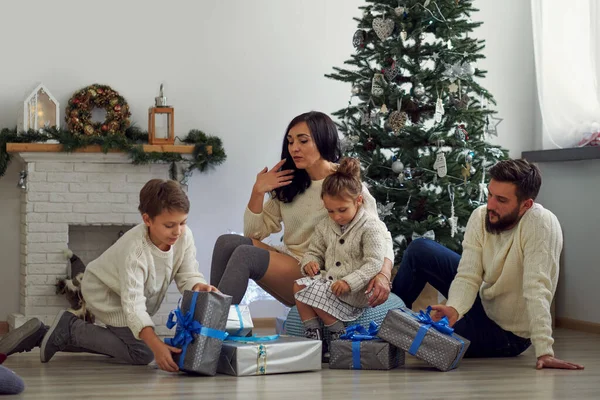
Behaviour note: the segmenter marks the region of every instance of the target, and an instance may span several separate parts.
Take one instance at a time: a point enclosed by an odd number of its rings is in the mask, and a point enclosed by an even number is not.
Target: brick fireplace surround
[[[9,315],[9,325],[11,329],[19,326],[32,317],[37,317],[46,323],[51,323],[58,311],[69,306],[64,297],[55,294],[55,282],[67,275],[67,262],[63,251],[71,246],[71,250],[82,253],[82,258],[86,263],[95,254],[102,251],[118,238],[114,231],[126,230],[142,221],[137,209],[140,189],[151,178],[168,178],[168,164],[134,165],[124,153],[48,153],[24,152],[18,154],[27,172],[27,186],[21,197],[21,225],[20,302],[19,312]],[[157,333],[164,334],[168,332],[165,325],[169,311],[175,308],[180,297],[176,287],[172,285],[160,310],[153,318],[157,326]]]

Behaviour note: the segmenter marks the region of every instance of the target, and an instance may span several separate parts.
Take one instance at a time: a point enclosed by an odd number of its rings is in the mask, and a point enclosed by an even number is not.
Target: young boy
[[[7,354],[29,350],[36,345],[40,345],[40,360],[47,363],[57,351],[86,352],[104,354],[133,365],[146,365],[154,359],[160,368],[174,373],[178,368],[172,357],[172,353],[179,353],[180,349],[170,347],[157,337],[151,317],[156,313],[165,297],[169,285],[174,279],[179,290],[218,291],[215,287],[208,285],[199,271],[193,234],[186,224],[190,205],[188,198],[177,182],[158,179],[153,179],[146,183],[140,193],[139,211],[142,215],[143,223],[131,229],[97,259],[88,264],[82,282],[82,294],[87,307],[106,328],[85,322],[66,310],[59,312],[53,324],[48,328],[39,321],[28,321],[29,328],[15,330],[11,338],[5,338],[11,346],[5,350]]]

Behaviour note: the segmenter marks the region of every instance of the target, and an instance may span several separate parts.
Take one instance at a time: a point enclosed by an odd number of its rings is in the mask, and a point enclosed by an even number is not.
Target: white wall
[[[486,40],[486,47],[483,51],[487,59],[478,62],[479,67],[488,71],[485,87],[495,98],[498,104],[496,109],[500,113],[496,116],[505,119],[498,127],[499,136],[492,141],[510,150],[510,157],[519,158],[522,151],[533,149],[536,144],[535,121],[537,96],[535,90],[535,73],[530,3],[522,0],[505,0],[501,1],[485,0],[478,0],[473,2],[481,11],[473,16],[473,20],[485,22],[474,36]]]
[[[600,310],[597,306],[600,301],[597,285],[600,280],[600,271],[598,259],[598,203],[597,199],[600,194],[600,159],[571,162],[548,162],[539,164],[543,177],[543,182],[538,201],[552,211],[560,221],[564,237],[564,244],[559,282],[556,295],[556,316],[563,317],[600,324]]]
[[[266,165],[271,166],[278,160],[285,126],[294,116],[311,109],[331,112],[346,106],[350,86],[323,78],[333,65],[340,66],[352,53],[352,35],[357,26],[351,17],[360,16],[358,6],[365,3],[360,0],[313,0],[291,1],[264,0],[142,1],[105,1],[101,5],[71,0],[58,2],[10,0],[4,3],[0,35],[5,38],[1,51],[2,67],[0,75],[0,126],[14,127],[20,99],[35,82],[42,81],[64,106],[74,91],[94,82],[108,84],[120,92],[130,104],[134,121],[146,130],[146,115],[161,82],[165,82],[166,96],[176,109],[176,131],[183,136],[190,128],[199,128],[222,138],[228,155],[228,161],[211,173],[193,175],[190,187],[192,206],[190,224],[195,234],[202,271],[208,275],[213,244],[216,238],[229,230],[241,231],[243,211],[256,173]],[[490,72],[484,86],[495,95],[503,122],[499,127],[498,143],[510,149],[514,157],[533,146],[533,56],[528,2],[520,0],[478,0],[477,5],[482,11],[472,17],[485,23],[475,35],[487,40],[486,59],[478,64]],[[0,280],[13,279],[18,265],[18,248],[9,241],[1,241],[0,250],[8,264],[0,268]],[[0,321],[7,313],[15,311],[17,294],[3,290],[0,294]],[[280,313],[281,307],[263,303],[254,311],[257,317]],[[0,221],[10,220],[10,206],[0,209]],[[2,185],[14,186],[15,172],[2,179]],[[4,237],[19,226],[11,219],[15,226],[1,233]],[[3,202],[11,200],[4,190],[0,194]]]

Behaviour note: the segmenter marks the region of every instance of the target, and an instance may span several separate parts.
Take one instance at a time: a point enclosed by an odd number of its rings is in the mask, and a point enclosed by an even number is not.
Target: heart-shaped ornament
[[[385,19],[378,17],[373,20],[372,27],[376,34],[382,41],[388,38],[392,33],[394,29],[394,21],[390,19]]]
[[[385,76],[388,81],[392,81],[396,78],[400,71],[399,67],[397,65],[395,61],[390,67],[384,69],[384,72],[383,70]]]

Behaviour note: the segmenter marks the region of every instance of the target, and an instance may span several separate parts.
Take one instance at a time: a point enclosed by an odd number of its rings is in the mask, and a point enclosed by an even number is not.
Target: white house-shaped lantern
[[[60,120],[59,116],[60,108],[59,103],[43,84],[39,84],[25,99],[19,111],[19,116],[17,126],[18,132],[28,131],[29,129],[38,130],[48,127],[60,128]]]

